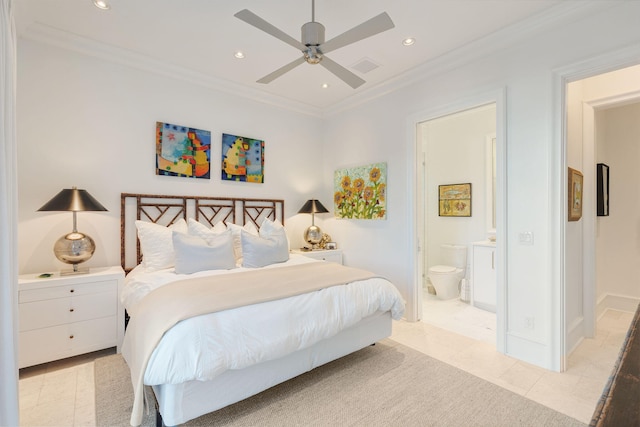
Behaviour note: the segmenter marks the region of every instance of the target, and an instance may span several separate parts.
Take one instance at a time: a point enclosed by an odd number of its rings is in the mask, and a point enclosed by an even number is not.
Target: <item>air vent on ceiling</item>
[[[359,73],[365,74],[379,67],[380,65],[376,63],[372,60],[368,58],[363,58],[352,66],[351,68],[355,69],[355,70],[361,72]]]

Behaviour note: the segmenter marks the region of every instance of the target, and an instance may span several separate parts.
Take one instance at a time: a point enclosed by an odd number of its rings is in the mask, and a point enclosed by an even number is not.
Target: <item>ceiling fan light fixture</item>
[[[312,64],[317,64],[321,62],[323,58],[323,56],[319,49],[315,46],[310,46],[304,53],[304,57],[307,63]]]

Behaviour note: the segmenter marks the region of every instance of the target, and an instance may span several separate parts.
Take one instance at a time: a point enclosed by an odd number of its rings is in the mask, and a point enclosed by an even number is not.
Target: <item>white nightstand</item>
[[[58,272],[47,278],[38,278],[39,274],[19,275],[19,368],[25,367],[115,346],[119,353],[124,335],[124,309],[120,302],[119,297],[124,281],[124,270],[119,266],[91,269],[88,274],[60,276]]]
[[[341,249],[322,250],[304,251],[297,249],[290,251],[293,253],[303,255],[312,258],[320,260],[324,260],[329,262],[333,262],[341,264],[343,263],[343,253]]]

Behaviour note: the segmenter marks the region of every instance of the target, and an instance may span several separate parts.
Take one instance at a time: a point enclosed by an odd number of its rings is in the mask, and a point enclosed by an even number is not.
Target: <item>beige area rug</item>
[[[504,426],[560,426],[564,427],[585,426],[581,422],[414,350],[390,340],[384,341],[318,368],[243,401],[191,421],[187,426],[417,426],[481,426],[485,427]],[[96,418],[98,426],[128,426],[132,404],[132,389],[127,366],[120,355],[112,355],[95,360]],[[153,412],[142,421],[145,426],[155,426],[155,416]]]

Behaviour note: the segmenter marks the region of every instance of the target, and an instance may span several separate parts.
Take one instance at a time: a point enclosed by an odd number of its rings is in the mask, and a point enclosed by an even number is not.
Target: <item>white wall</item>
[[[443,263],[441,245],[447,243],[460,244],[469,246],[472,242],[486,240],[488,231],[487,206],[492,201],[487,199],[487,136],[496,133],[496,104],[491,104],[470,110],[425,122],[421,125],[423,141],[425,145],[426,175],[426,235],[425,250],[427,263],[425,271],[431,266]],[[442,217],[438,215],[439,185],[451,184],[472,183],[472,217]]]
[[[287,215],[291,217],[310,195],[325,201],[333,198],[333,173],[336,168],[386,161],[388,169],[388,215],[385,221],[334,220],[325,215],[323,227],[345,251],[346,263],[370,269],[393,280],[408,300],[414,295],[414,236],[415,143],[410,120],[423,113],[482,94],[507,89],[507,232],[503,242],[508,246],[506,292],[508,307],[506,353],[541,366],[558,369],[554,338],[559,334],[555,308],[558,282],[553,269],[559,249],[553,233],[558,209],[551,195],[560,187],[554,171],[555,136],[554,76],[559,68],[640,44],[637,19],[640,14],[640,2],[579,2],[574,13],[547,16],[548,20],[526,28],[526,33],[503,34],[482,45],[445,55],[424,69],[424,77],[378,97],[329,112],[324,122],[241,98],[20,39],[18,70],[19,261],[21,273],[62,268],[51,252],[51,244],[71,227],[70,214],[38,213],[34,211],[61,189],[75,185],[88,189],[110,212],[79,214],[80,228],[96,239],[98,250],[89,265],[119,264],[119,192],[147,192],[239,195],[247,197],[280,197],[286,200]],[[203,183],[153,175],[153,123],[167,121],[211,130],[213,135],[230,132],[266,139],[266,183],[262,185],[222,183],[215,177]],[[518,234],[526,230],[534,233],[534,246],[519,245]],[[305,217],[293,235],[295,239],[309,222]],[[581,4],[594,5],[592,13],[581,12]],[[527,329],[525,319],[533,319],[534,327]],[[214,149],[214,168],[220,154]],[[318,163],[308,161],[310,151]]]
[[[18,102],[19,268],[21,273],[50,271],[68,268],[54,257],[52,249],[55,241],[72,229],[72,213],[35,211],[61,190],[75,185],[88,191],[110,211],[78,213],[78,228],[94,238],[97,248],[94,256],[86,266],[120,265],[120,192],[140,193],[283,198],[293,248],[301,246],[303,229],[311,223],[308,214],[291,218],[308,198],[318,197],[322,184],[319,166],[310,161],[309,152],[322,156],[321,123],[316,119],[135,69],[30,41],[18,40]],[[211,180],[155,176],[155,121],[185,125],[212,131],[212,163]],[[220,178],[220,139],[223,131],[265,140],[265,184],[222,182]]]
[[[382,97],[330,116],[326,124],[324,182],[330,182],[334,167],[388,160],[388,221],[362,222],[333,221],[329,233],[348,250],[347,258],[353,263],[373,268],[395,281],[407,296],[413,295],[415,287],[413,258],[416,254],[412,197],[415,186],[414,143],[409,120],[417,116],[477,95],[506,88],[507,146],[507,232],[504,240],[508,247],[506,288],[507,310],[506,354],[543,366],[558,370],[557,336],[561,335],[556,310],[557,290],[560,280],[553,268],[559,248],[553,232],[558,221],[555,213],[562,209],[550,195],[560,187],[553,173],[554,127],[560,117],[554,117],[554,76],[559,68],[581,62],[586,58],[605,54],[640,42],[635,16],[640,15],[640,2],[626,2],[585,16],[577,15],[559,25],[537,28],[538,34],[530,35],[515,48],[506,48],[494,54],[478,55],[465,64],[457,57],[448,64],[446,57],[433,68],[425,70],[425,79],[387,94]],[[534,234],[534,245],[520,245],[518,235],[528,230]],[[533,328],[527,328],[526,318],[533,318]],[[326,189],[325,198],[331,197],[331,189]]]
[[[610,168],[610,216],[597,218],[597,233],[596,246],[597,262],[596,266],[597,282],[597,295],[599,299],[612,295],[640,300],[640,288],[637,281],[640,276],[640,212],[640,148],[640,103],[596,111],[596,141],[598,148],[598,162],[607,164]]]

